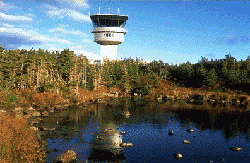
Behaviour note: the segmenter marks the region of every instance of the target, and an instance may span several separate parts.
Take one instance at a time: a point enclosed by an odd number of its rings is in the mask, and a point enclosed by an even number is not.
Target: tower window
[[[111,37],[111,34],[109,34],[109,37]]]

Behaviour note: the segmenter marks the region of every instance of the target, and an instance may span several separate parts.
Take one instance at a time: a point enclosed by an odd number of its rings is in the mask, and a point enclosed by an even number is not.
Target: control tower
[[[99,13],[95,15],[90,15],[93,25],[93,31],[90,32],[94,34],[94,42],[101,45],[101,61],[103,64],[103,58],[106,57],[111,61],[112,60],[117,59],[117,45],[121,44],[124,40],[124,36],[127,32],[124,27],[129,16],[125,15],[105,14],[100,14],[100,7],[99,9]],[[118,12],[119,14],[119,10],[118,8]]]

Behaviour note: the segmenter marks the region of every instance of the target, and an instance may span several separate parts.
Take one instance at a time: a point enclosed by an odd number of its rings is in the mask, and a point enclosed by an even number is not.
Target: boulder
[[[7,113],[7,111],[5,110],[0,110],[0,117],[3,113],[3,115]]]
[[[31,127],[29,128],[35,131],[38,131],[38,128],[36,127],[32,127],[34,126]]]
[[[22,114],[23,116],[24,112],[23,108],[19,107],[21,108],[16,108],[13,110],[11,111],[15,113]]]
[[[24,110],[20,107],[21,108],[16,108],[12,111],[22,111]]]
[[[0,113],[6,113],[8,111],[4,110],[0,110]]]
[[[30,108],[28,108],[26,109],[30,111],[34,111],[36,110],[32,107],[28,107]]]
[[[36,117],[41,116],[40,112],[36,111],[32,113],[31,112],[32,116]]]
[[[40,120],[38,119],[31,119],[29,120],[30,124],[36,124],[40,123]]]
[[[69,163],[75,160],[76,160],[76,153],[72,150],[68,150],[68,151],[60,155],[56,158],[54,162],[58,162]]]

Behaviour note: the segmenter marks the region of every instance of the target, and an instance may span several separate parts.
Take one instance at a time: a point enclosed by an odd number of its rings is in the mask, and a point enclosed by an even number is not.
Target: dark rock
[[[169,134],[172,135],[174,134],[174,131],[171,129],[169,129]]]
[[[242,150],[242,148],[237,147],[233,147],[231,148],[230,149],[230,150],[234,150],[234,151],[238,152]]]

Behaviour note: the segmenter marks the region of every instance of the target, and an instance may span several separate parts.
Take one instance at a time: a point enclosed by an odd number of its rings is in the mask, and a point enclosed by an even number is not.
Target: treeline
[[[177,83],[186,87],[192,87],[199,88],[203,87],[206,88],[210,88],[225,91],[228,89],[235,90],[240,90],[246,92],[250,92],[250,57],[247,58],[246,61],[238,61],[233,57],[229,54],[223,59],[218,59],[209,61],[203,56],[200,61],[196,64],[192,64],[188,62],[182,64],[178,66],[170,66],[169,72],[170,76],[170,80],[176,81]]]
[[[206,58],[202,57],[198,63],[192,64],[189,62],[178,65],[170,65],[161,61],[154,61],[148,64],[139,59],[133,59],[129,58],[124,60],[111,62],[107,60],[100,66],[97,64],[90,64],[88,59],[82,55],[78,56],[68,49],[61,52],[51,53],[39,49],[38,51],[32,50],[14,50],[6,51],[3,47],[0,51],[0,87],[1,91],[8,89],[16,90],[21,88],[24,89],[31,89],[40,92],[52,90],[66,92],[71,89],[84,88],[90,90],[98,89],[100,85],[104,85],[109,89],[113,87],[117,87],[123,92],[134,94],[139,93],[145,96],[149,91],[155,91],[161,80],[173,81],[177,84],[181,86],[198,88],[213,89],[224,91],[228,89],[237,89],[246,92],[250,91],[249,83],[250,75],[250,57],[245,61],[238,61],[229,54],[222,59],[208,61]]]
[[[63,50],[62,52],[50,53],[48,51],[44,51],[40,49],[38,51],[32,50],[13,50],[7,51],[2,49],[0,53],[0,87],[1,91],[6,90],[30,89],[39,92],[45,92],[53,90],[59,92],[63,91],[64,92],[80,87],[84,89],[88,89],[90,91],[98,89],[100,85],[105,85],[106,88],[117,87],[123,91],[128,93],[135,92],[142,93],[143,95],[148,93],[149,88],[155,88],[158,83],[160,70],[163,75],[164,69],[155,66],[164,65],[162,62],[158,63],[156,61],[147,66],[143,64],[140,60],[126,59],[119,61],[110,62],[109,60],[105,60],[105,62],[101,67],[96,63],[90,65],[90,61],[83,55],[78,56],[68,49]]]
[[[203,88],[207,90],[226,91],[227,89],[234,90],[239,90],[245,92],[250,92],[250,57],[244,61],[238,61],[233,57],[229,54],[223,59],[218,59],[209,61],[204,56],[197,64],[192,64],[189,62],[178,65],[170,65],[161,61],[154,61],[148,64],[143,63],[141,60],[125,59],[122,61],[114,62],[108,66],[103,67],[110,67],[105,77],[102,75],[109,86],[117,86],[125,90],[124,84],[125,86],[126,82],[129,87],[130,92],[134,93],[138,92],[146,95],[150,87],[152,89],[156,88],[160,80],[173,81],[177,85],[185,87],[199,88]]]
[[[43,92],[52,89],[59,91],[68,91],[71,87],[75,87],[77,86],[90,89],[93,89],[93,78],[96,73],[94,70],[96,66],[89,64],[87,59],[83,56],[76,56],[73,52],[68,50],[68,49],[61,52],[51,53],[39,49],[38,51],[32,50],[29,51],[25,50],[13,50],[0,52],[0,90],[7,89],[32,89]]]

